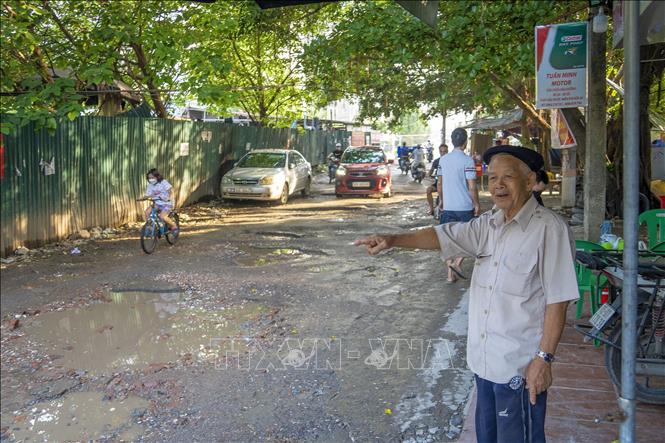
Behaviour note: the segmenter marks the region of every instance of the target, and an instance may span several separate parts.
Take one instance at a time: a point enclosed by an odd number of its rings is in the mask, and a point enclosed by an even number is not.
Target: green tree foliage
[[[196,46],[205,49],[202,53],[207,57],[213,56],[230,64],[230,70],[210,70],[191,76],[189,81],[193,84],[213,86],[231,94],[233,103],[244,110],[254,122],[270,126],[284,126],[290,124],[307,104],[320,104],[318,89],[306,87],[300,59],[304,42],[311,40],[316,33],[324,29],[328,10],[333,10],[335,5],[320,5],[262,10],[253,2],[218,2],[211,5],[207,14],[198,17],[194,25],[200,29],[208,29],[213,37]],[[219,104],[213,95],[205,102],[219,109]],[[194,60],[195,64],[208,62],[205,60]]]
[[[423,135],[429,133],[429,129],[427,124],[421,117],[420,112],[412,112],[404,115],[399,124],[392,128],[395,133],[407,135]]]
[[[2,3],[2,31],[0,43],[2,73],[0,111],[14,116],[3,121],[2,131],[11,131],[14,124],[36,121],[40,127],[55,128],[57,118],[67,117],[72,119],[84,112],[92,94],[87,89],[111,86],[114,81],[122,81],[150,103],[159,117],[167,117],[168,104],[193,98],[224,114],[229,107],[242,107],[254,120],[263,124],[282,126],[290,122],[305,103],[317,103],[317,90],[304,88],[304,78],[298,60],[304,43],[324,27],[326,10],[336,9],[319,5],[262,11],[252,2],[218,2],[213,4],[175,0],[147,1],[7,0]]]
[[[478,1],[440,1],[438,28],[434,31],[423,25],[391,1],[354,2],[345,5],[346,11],[331,32],[312,41],[305,53],[305,64],[311,77],[321,84],[330,99],[352,94],[361,97],[361,116],[374,118],[384,114],[397,119],[406,111],[428,106],[431,114],[447,111],[469,111],[481,108],[489,112],[521,106],[534,121],[545,127],[549,126],[538,114],[531,103],[534,95],[534,27],[539,24],[553,23],[563,17],[570,22],[578,19],[574,12],[585,10],[586,2],[579,0],[566,2],[546,1]]]
[[[188,45],[198,38],[197,30],[188,30],[186,24],[197,7],[183,7],[182,2],[174,1],[117,2],[99,1],[80,2],[74,1],[57,2],[55,1],[3,1],[2,18],[2,93],[2,111],[12,113],[22,122],[34,120],[52,129],[58,116],[74,118],[84,110],[84,91],[93,87],[109,87],[115,79],[124,82],[151,102],[158,116],[166,117],[165,93],[175,87],[181,73],[182,59]]]

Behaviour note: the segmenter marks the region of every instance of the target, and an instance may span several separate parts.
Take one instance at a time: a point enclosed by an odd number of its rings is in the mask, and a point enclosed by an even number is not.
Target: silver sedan
[[[312,169],[310,164],[298,151],[281,149],[262,149],[252,151],[243,156],[236,164],[233,169],[226,173],[222,179],[221,188],[221,196],[225,199],[277,201],[281,204],[286,204],[290,196],[300,191],[303,196],[309,195],[312,181]]]

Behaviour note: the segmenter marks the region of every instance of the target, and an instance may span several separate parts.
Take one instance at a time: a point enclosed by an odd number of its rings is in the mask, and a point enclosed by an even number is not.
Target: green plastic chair
[[[653,209],[642,213],[639,217],[639,225],[646,224],[648,236],[648,246],[649,250],[653,250],[653,248],[660,243],[665,242],[665,209]]]
[[[607,279],[604,275],[595,273],[583,264],[576,262],[575,267],[579,291],[579,298],[577,302],[576,319],[580,319],[583,312],[585,300],[585,294],[589,292],[589,300],[591,316],[598,310],[600,302],[600,295],[601,291],[608,283]],[[606,251],[601,245],[591,242],[583,240],[575,240],[576,250],[588,252],[593,251]]]

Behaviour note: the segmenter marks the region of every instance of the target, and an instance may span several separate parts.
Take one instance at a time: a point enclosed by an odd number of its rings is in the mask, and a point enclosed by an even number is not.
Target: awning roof
[[[519,108],[506,113],[498,117],[488,117],[476,119],[471,123],[463,127],[465,128],[472,129],[493,129],[497,130],[508,129],[519,126],[523,115],[523,110]]]

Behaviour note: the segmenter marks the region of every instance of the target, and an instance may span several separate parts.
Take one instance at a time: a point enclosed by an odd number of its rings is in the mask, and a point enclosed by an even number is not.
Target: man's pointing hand
[[[375,255],[381,251],[389,249],[392,247],[392,237],[390,236],[372,235],[372,236],[357,240],[353,243],[357,246],[365,246],[367,251],[371,255]]]

